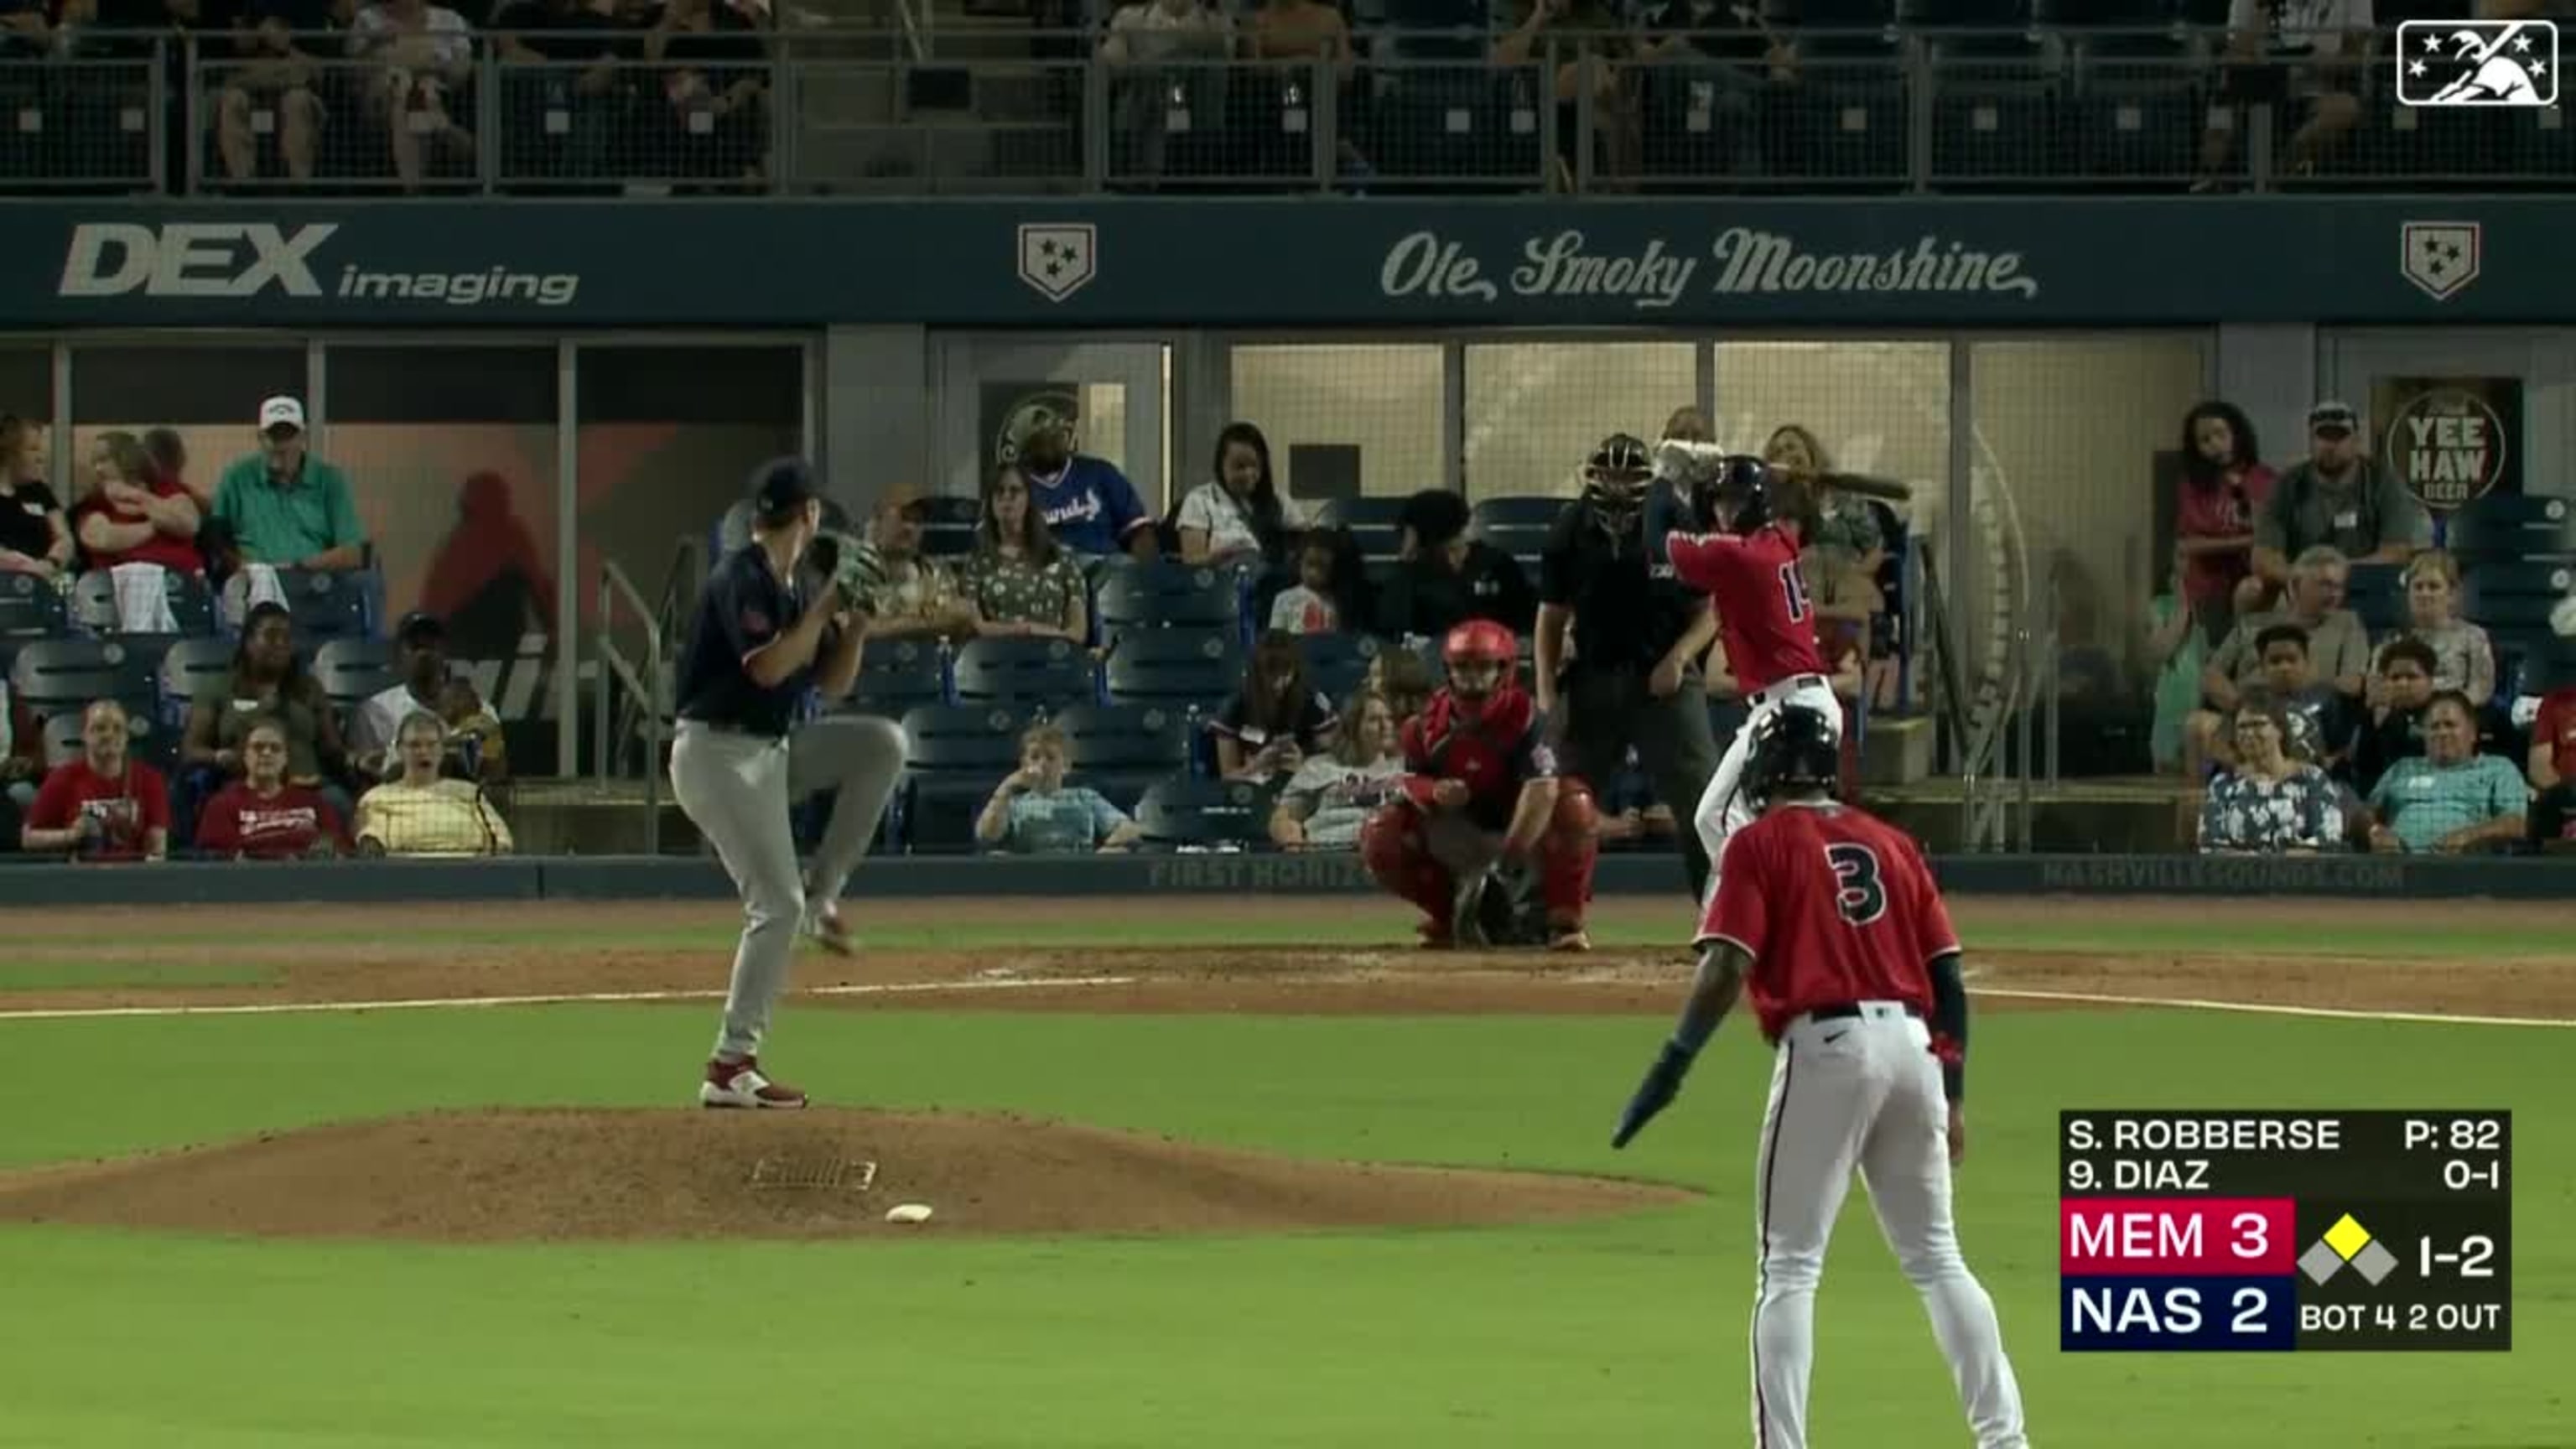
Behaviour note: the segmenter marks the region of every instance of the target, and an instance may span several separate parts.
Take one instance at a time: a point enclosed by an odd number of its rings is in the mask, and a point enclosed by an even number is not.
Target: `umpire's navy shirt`
[[[787,736],[813,680],[810,664],[767,689],[754,682],[743,665],[744,657],[779,637],[798,622],[805,609],[795,590],[776,576],[762,547],[755,542],[725,557],[710,574],[692,621],[681,664],[678,687],[679,717],[734,731],[776,738]]]
[[[1651,670],[1687,632],[1705,602],[1674,578],[1669,564],[1651,562],[1644,531],[1634,526],[1616,538],[1596,518],[1590,503],[1579,499],[1562,509],[1541,553],[1540,601],[1573,610],[1574,669]],[[1646,506],[1650,516],[1672,514],[1671,499],[1654,499]],[[1670,488],[1658,479],[1649,492]]]

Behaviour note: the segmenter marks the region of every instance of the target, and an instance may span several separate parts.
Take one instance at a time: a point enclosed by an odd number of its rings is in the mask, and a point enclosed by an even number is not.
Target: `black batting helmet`
[[[1778,796],[1821,790],[1829,795],[1839,792],[1841,757],[1839,734],[1835,722],[1818,709],[1789,705],[1774,711],[1753,726],[1754,734],[1740,789],[1756,810]]]
[[[1769,466],[1757,457],[1736,454],[1725,459],[1698,483],[1698,510],[1707,524],[1737,533],[1747,532],[1770,520],[1775,479]]]

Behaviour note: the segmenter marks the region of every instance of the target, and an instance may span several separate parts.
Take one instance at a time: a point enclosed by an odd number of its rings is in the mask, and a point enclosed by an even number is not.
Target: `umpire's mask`
[[[1644,442],[1623,432],[1607,438],[1596,448],[1582,471],[1583,497],[1597,522],[1615,536],[1623,538],[1635,531],[1653,476],[1653,462]]]

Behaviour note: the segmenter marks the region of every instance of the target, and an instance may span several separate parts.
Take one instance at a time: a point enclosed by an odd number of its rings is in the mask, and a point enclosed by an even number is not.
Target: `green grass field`
[[[1607,1130],[1667,1021],[1592,1017],[1301,1018],[878,1013],[791,1009],[776,1049],[820,1100],[899,1107],[1008,1108],[1299,1155],[1644,1175],[1707,1189],[1699,1206],[1564,1227],[1229,1238],[499,1248],[291,1245],[53,1227],[0,1229],[0,1446],[865,1445],[876,1446],[1447,1446],[1746,1444],[1745,1332],[1754,1264],[1748,1186],[1768,1057],[1735,1020],[1677,1108],[1629,1154],[1607,1150]],[[2563,1364],[2576,1357],[2576,1118],[2564,1031],[2154,1012],[1988,1012],[1976,1035],[1973,1154],[1959,1181],[1962,1238],[1998,1302],[2042,1449],[2523,1446],[2576,1444]],[[2509,1107],[2517,1112],[2516,1347],[2512,1355],[2088,1356],[2057,1351],[2055,1128],[2063,1107]],[[0,1167],[94,1157],[399,1111],[494,1104],[657,1105],[685,1100],[710,1013],[692,1006],[0,1022]],[[1968,1442],[1921,1313],[1854,1194],[1821,1299],[1814,1442],[1899,1449]],[[1977,933],[1978,945],[2208,953],[2177,926]],[[2250,970],[2263,952],[2421,954],[2443,949],[2438,917],[2419,934],[2242,933]],[[1246,941],[1212,914],[1145,930],[1010,931],[1025,946]],[[0,968],[0,994],[73,974],[69,951]],[[2536,935],[2485,944],[2530,956],[2568,949]],[[257,980],[257,969],[226,966],[191,981]],[[1323,913],[1303,941],[1347,939]]]

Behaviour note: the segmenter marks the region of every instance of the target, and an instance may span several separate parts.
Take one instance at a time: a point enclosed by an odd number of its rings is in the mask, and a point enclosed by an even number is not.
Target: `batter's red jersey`
[[[1747,535],[1670,533],[1665,544],[1678,581],[1711,595],[1722,633],[1729,668],[1746,694],[1756,693],[1783,679],[1799,675],[1828,673],[1817,646],[1815,616],[1798,569],[1799,546],[1777,527],[1767,525]]]
[[[1755,958],[1746,985],[1766,1038],[1775,1040],[1791,1020],[1817,1007],[1859,1001],[1913,1002],[1928,1021],[1933,1004],[1928,963],[1961,948],[1930,872],[1912,838],[1857,808],[1829,804],[1778,806],[1730,837],[1723,853],[1719,890],[1702,920],[1698,939],[1732,942]]]
[[[1421,713],[1404,722],[1400,735],[1405,771],[1404,789],[1419,805],[1429,806],[1431,787],[1441,780],[1459,780],[1470,788],[1469,815],[1481,829],[1506,830],[1525,783],[1531,779],[1554,777],[1557,767],[1553,752],[1542,738],[1534,699],[1516,685],[1493,694],[1478,711],[1465,710],[1447,688],[1436,692]]]

